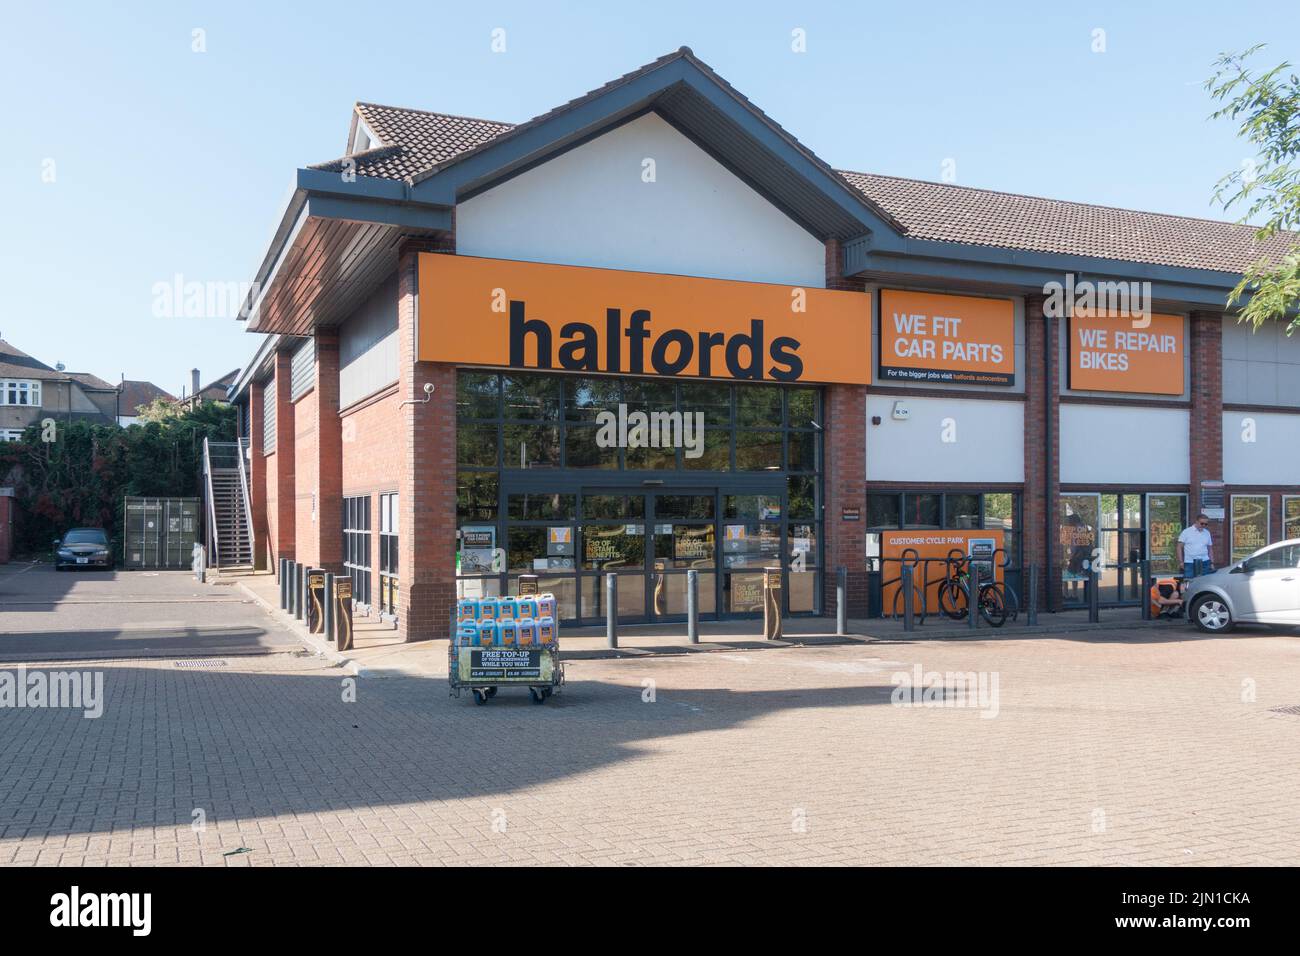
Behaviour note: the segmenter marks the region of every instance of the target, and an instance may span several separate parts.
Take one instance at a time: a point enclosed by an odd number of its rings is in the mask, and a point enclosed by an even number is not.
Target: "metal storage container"
[[[126,497],[124,504],[124,552],[123,567],[130,570],[187,569],[191,567],[194,544],[201,541],[201,507],[199,498],[172,498]]]

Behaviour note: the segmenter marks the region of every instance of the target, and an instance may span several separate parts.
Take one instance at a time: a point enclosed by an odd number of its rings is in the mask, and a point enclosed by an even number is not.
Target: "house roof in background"
[[[106,381],[90,373],[83,373],[65,372],[66,377],[79,384],[84,388],[99,391],[115,391],[117,387]]]
[[[36,380],[65,380],[68,376],[31,356],[4,340],[0,338],[0,377],[11,378],[22,378]]]
[[[121,414],[130,417],[134,416],[139,407],[149,404],[158,397],[174,402],[177,398],[150,381],[124,380],[122,384],[122,392],[120,402]]]

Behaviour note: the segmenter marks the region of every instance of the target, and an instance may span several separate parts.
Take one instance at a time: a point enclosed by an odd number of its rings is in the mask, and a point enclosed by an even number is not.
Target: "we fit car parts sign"
[[[882,381],[901,381],[916,384],[934,383],[985,385],[1013,385],[1015,380],[1015,312],[1012,300],[883,289],[880,293],[880,335],[879,374]]]
[[[424,361],[572,372],[678,376],[762,381],[870,384],[870,320],[868,296],[853,292],[425,253],[419,259],[418,358]]]

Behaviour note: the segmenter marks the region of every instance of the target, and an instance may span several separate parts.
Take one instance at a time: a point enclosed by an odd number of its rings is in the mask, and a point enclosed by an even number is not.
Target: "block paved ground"
[[[342,701],[345,673],[317,657],[285,655],[227,658],[225,667],[188,671],[163,658],[89,665],[105,674],[106,710],[96,721],[69,710],[0,708],[0,864],[190,864],[221,865],[542,863],[671,864],[1298,864],[1300,855],[1300,716],[1274,710],[1300,704],[1300,637],[1259,631],[1213,640],[1178,629],[989,641],[887,642],[570,663],[565,692],[539,708],[521,691],[506,691],[485,707],[450,698],[440,677],[355,678],[357,701]],[[1000,710],[990,720],[975,707],[902,707],[891,704],[892,674],[923,670],[997,673]],[[206,829],[191,828],[196,809],[204,811]]]

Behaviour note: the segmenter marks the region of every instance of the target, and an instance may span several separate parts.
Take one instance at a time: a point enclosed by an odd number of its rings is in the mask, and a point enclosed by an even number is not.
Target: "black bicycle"
[[[970,563],[967,558],[949,560],[949,574],[939,583],[938,600],[940,610],[952,620],[965,620],[969,611],[969,593],[971,585]],[[1000,581],[993,580],[978,584],[977,590],[977,605],[981,616],[991,627],[1002,627],[1010,613],[1006,590]]]

